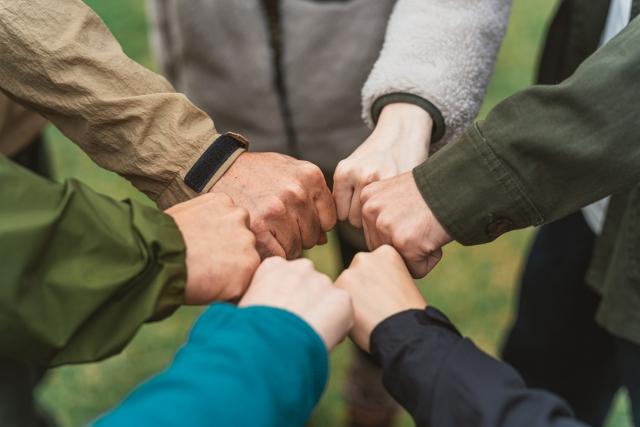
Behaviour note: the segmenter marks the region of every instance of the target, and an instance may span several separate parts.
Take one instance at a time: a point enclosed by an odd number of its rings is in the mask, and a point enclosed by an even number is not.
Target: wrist
[[[380,141],[388,141],[390,146],[396,143],[401,143],[403,146],[414,145],[424,148],[428,148],[433,126],[433,121],[428,112],[416,105],[407,103],[393,103],[384,107],[381,113],[374,132],[381,134]]]

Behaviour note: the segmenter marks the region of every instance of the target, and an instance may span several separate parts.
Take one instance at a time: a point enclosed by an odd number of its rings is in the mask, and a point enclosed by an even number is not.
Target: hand
[[[413,276],[417,278],[423,277],[442,259],[442,252],[441,248],[452,240],[432,212],[419,191],[411,172],[407,172],[394,178],[369,184],[361,193],[361,199],[363,215],[363,224],[367,246],[372,250],[384,244],[390,244],[400,252]]]
[[[262,257],[277,256],[293,259],[300,256],[303,248],[308,249],[318,244],[326,243],[326,233],[334,227],[336,222],[335,205],[322,173],[316,165],[276,153],[243,153],[210,191],[214,193],[226,193],[232,198],[235,204],[248,210],[250,215],[250,226],[257,239],[257,248]]]
[[[351,224],[358,228],[362,227],[360,197],[362,189],[371,182],[393,177],[401,173],[409,171],[427,159],[433,123],[429,114],[419,106],[403,103],[389,104],[383,109],[376,128],[366,141],[359,146],[350,156],[339,163],[335,171],[333,192],[339,220],[349,220]]]
[[[414,283],[401,257],[392,247],[384,245],[370,253],[360,253],[356,255],[350,267],[339,276],[336,282],[336,286],[347,291],[351,296],[355,314],[355,322],[351,333],[351,337],[357,345],[365,351],[369,351],[371,334],[377,325],[387,318],[397,313],[411,309],[424,309],[427,304]]]
[[[231,301],[239,299],[244,293],[261,260],[255,248],[255,237],[248,227],[249,217],[247,211],[235,206],[229,197],[223,194],[207,194],[174,206],[164,212],[173,218],[182,234],[186,247],[187,282],[185,292],[185,304],[202,305],[217,301]]]
[[[353,320],[353,310],[348,293],[333,286],[332,281],[326,276],[316,271],[309,260],[303,259],[288,262],[280,258],[269,258],[262,263],[255,275],[249,290],[241,301],[239,306],[263,305],[279,308],[292,312],[308,323],[318,334],[323,340],[327,348],[331,350],[343,340],[351,327]]]

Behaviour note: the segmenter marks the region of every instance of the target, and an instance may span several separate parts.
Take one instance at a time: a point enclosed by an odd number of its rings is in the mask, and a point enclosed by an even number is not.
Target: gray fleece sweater
[[[446,129],[443,138],[431,146],[437,148],[458,135],[477,115],[507,23],[511,0],[349,0],[338,2],[299,0],[280,0],[280,62],[276,63],[270,29],[261,0],[149,0],[156,53],[162,68],[175,85],[212,116],[221,131],[231,130],[242,133],[252,141],[252,149],[296,154],[330,172],[366,138],[374,121],[372,113],[377,100],[394,93],[412,94],[429,102],[442,116]],[[287,111],[283,111],[282,87],[277,86],[278,77],[283,84]],[[295,146],[292,153],[291,130]]]

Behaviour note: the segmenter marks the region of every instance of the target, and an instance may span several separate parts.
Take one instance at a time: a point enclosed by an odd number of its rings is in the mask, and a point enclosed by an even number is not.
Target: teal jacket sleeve
[[[323,392],[328,374],[328,356],[323,341],[304,321],[287,311],[266,307],[236,308],[227,304],[218,304],[209,308],[196,323],[185,346],[179,351],[170,367],[133,392],[121,405],[94,423],[94,427],[137,426],[176,427],[180,426],[201,427],[217,426],[234,427],[296,427],[304,425]]]
[[[0,356],[25,360],[47,366],[98,360],[119,352],[129,341],[144,322],[168,315],[182,303],[186,278],[184,242],[177,227],[171,218],[160,211],[132,201],[119,202],[97,193],[73,179],[62,184],[43,179],[0,155],[0,352]]]
[[[640,125],[640,18],[636,18],[625,30],[587,59],[570,78],[560,84],[533,86],[510,97],[491,111],[486,120],[468,129],[461,139],[447,146],[413,171],[416,182],[429,206],[452,237],[464,244],[478,244],[493,240],[506,231],[554,221],[605,196],[626,190],[640,181]]]

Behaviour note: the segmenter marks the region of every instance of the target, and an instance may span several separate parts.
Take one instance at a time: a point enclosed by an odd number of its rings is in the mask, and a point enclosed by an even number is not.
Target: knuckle
[[[368,255],[366,252],[359,252],[354,256],[353,260],[353,264],[354,266],[359,265],[367,261]]]
[[[378,216],[379,211],[376,205],[372,203],[363,202],[361,209],[362,215],[362,216],[368,220],[372,220]]]
[[[362,203],[370,202],[373,197],[374,197],[375,193],[375,188],[371,185],[373,184],[369,184],[364,187],[361,191],[360,198]]]
[[[413,237],[411,234],[404,232],[399,232],[393,236],[392,240],[395,247],[398,248],[401,252],[405,252],[411,249],[414,244]]]
[[[292,201],[297,202],[302,202],[306,201],[307,197],[307,193],[304,187],[296,183],[291,183],[285,188],[284,193],[285,198]]]
[[[384,233],[391,233],[393,229],[394,222],[393,221],[390,217],[383,215],[379,215],[376,220],[376,229]]]
[[[300,269],[305,271],[314,269],[314,265],[312,261],[306,258],[301,258],[291,262],[293,263]]]
[[[287,210],[285,205],[282,200],[278,197],[270,197],[265,203],[264,209],[266,217],[279,217],[285,215]]]

